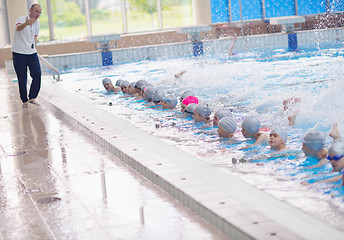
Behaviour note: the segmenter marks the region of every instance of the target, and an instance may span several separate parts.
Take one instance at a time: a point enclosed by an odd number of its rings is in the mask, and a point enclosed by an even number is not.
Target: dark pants
[[[40,90],[41,82],[41,70],[39,61],[37,53],[32,54],[28,55],[24,54],[20,54],[12,52],[14,68],[16,72],[18,80],[19,87],[20,97],[23,103],[28,101],[28,99],[34,99],[37,97]],[[32,78],[30,89],[29,96],[27,96],[27,68],[29,68],[30,74]]]

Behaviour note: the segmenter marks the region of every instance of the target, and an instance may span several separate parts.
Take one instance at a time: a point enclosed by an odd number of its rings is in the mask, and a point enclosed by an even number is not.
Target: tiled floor
[[[0,69],[0,97],[2,103],[0,107],[0,214],[1,218],[0,229],[0,239],[161,239],[228,239],[227,237],[139,174],[124,164],[97,144],[56,116],[51,108],[42,101],[40,106],[30,105],[28,109],[22,109],[18,94],[17,83],[8,78],[3,69]]]

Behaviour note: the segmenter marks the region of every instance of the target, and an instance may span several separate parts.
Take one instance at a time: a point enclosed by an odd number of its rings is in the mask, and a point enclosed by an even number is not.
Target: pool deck
[[[19,138],[15,145],[19,150],[26,138],[25,125],[19,122],[18,114],[24,119],[25,113],[39,109],[44,109],[48,117],[57,119],[91,140],[91,145],[95,145],[127,165],[161,189],[180,204],[198,215],[231,239],[344,239],[344,233],[333,227],[259,190],[227,173],[213,167],[199,159],[170,145],[163,141],[135,127],[105,111],[89,104],[72,94],[56,86],[50,78],[45,78],[38,100],[42,103],[40,107],[30,105],[28,109],[21,109],[17,89],[17,84],[10,81],[14,76],[9,76],[6,82],[1,82],[2,101],[0,127],[4,129],[21,129],[18,131],[2,130],[11,140],[7,145],[13,144],[13,139]],[[33,184],[41,187],[25,188],[29,193],[25,203],[21,203],[32,211],[37,210],[35,216],[45,223],[38,231],[52,239],[61,237],[49,228],[49,223],[45,216],[44,208],[40,202],[42,195],[37,200],[35,190],[45,188],[44,184],[50,185],[52,181],[44,181],[44,174],[32,175],[35,171],[35,164],[28,164],[25,160],[19,168],[24,169],[28,165],[29,173],[16,172],[18,185],[26,185],[25,175],[30,174],[30,181],[38,181]],[[4,150],[2,139],[1,163],[8,160],[10,154]],[[83,146],[79,144],[74,147],[75,151],[87,151],[88,145]],[[42,155],[40,145],[30,145],[36,154]],[[211,235],[209,230],[211,236],[205,239],[215,239],[226,238],[221,235]],[[55,218],[63,222],[65,212],[61,211],[61,216]],[[39,164],[39,168],[46,173],[46,164]],[[103,234],[107,233],[103,228],[98,226],[98,233]],[[54,172],[54,161],[46,163]],[[126,239],[146,239],[136,235]],[[2,226],[0,236],[6,239]],[[192,229],[193,235],[202,229]],[[14,119],[9,125],[7,119]],[[40,143],[48,144],[42,138]],[[11,96],[4,97],[9,91]],[[2,186],[2,195],[6,194]],[[24,152],[17,151],[17,156]],[[111,239],[116,237],[106,234]],[[31,152],[27,153],[21,156],[28,156]],[[107,187],[112,183],[107,181]],[[29,126],[35,124],[31,122]]]

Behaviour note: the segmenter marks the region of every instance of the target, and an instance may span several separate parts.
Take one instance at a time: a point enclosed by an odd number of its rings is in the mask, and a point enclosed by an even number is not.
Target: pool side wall
[[[193,56],[193,46],[190,41],[185,43],[175,43],[138,47],[115,49],[111,50],[114,64],[119,64],[151,59],[156,60]],[[344,46],[344,28],[331,29],[304,31],[299,31],[295,32],[297,35],[298,49],[319,49],[329,47],[340,46]],[[246,52],[258,50],[262,50],[283,49],[288,50],[288,34],[284,33],[277,33],[275,34],[270,34],[247,36],[238,38],[233,51],[240,52]],[[44,58],[60,71],[67,70],[74,68],[89,67],[97,67],[102,66],[102,53],[98,51],[89,52],[46,56]],[[203,42],[204,55],[218,55],[226,53],[232,42],[232,38],[225,37],[215,40],[207,40]],[[8,74],[14,74],[13,62],[9,60],[5,62]],[[42,71],[50,74],[50,70],[46,66],[42,65]]]

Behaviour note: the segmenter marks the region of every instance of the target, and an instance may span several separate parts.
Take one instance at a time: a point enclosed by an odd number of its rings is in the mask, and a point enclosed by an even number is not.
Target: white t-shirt
[[[35,44],[34,39],[38,36],[40,27],[39,21],[38,20],[30,26],[26,26],[22,31],[19,31],[15,30],[12,46],[12,52],[23,54],[32,54],[37,52]],[[19,24],[25,23],[27,17],[28,18],[30,17],[28,16],[23,16],[19,17],[16,23],[16,27]],[[33,44],[33,49],[32,47]]]

